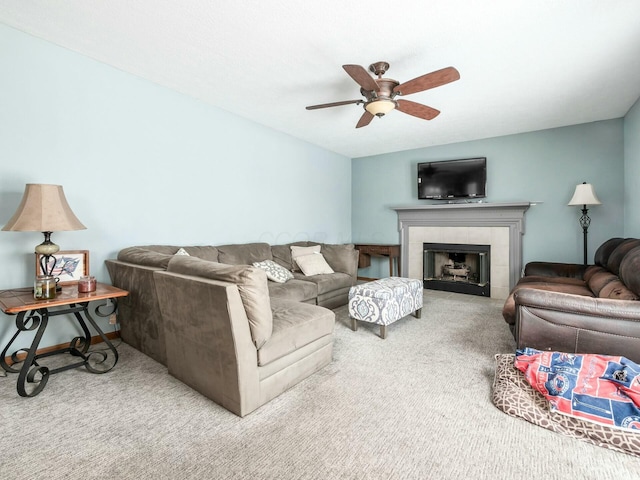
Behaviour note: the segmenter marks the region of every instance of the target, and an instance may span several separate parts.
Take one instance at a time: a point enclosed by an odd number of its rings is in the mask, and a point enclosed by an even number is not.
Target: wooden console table
[[[395,271],[397,272],[397,276],[401,276],[400,267],[400,251],[401,249],[399,244],[356,244],[355,247],[359,252],[359,257],[358,268],[365,268],[371,266],[371,257],[374,256],[389,257],[389,272],[390,276],[394,276],[394,260],[395,262]]]

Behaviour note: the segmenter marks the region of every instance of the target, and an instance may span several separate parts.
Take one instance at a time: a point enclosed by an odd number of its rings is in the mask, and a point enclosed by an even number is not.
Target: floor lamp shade
[[[600,205],[601,203],[595,193],[593,185],[585,182],[576,186],[573,196],[568,204],[569,206],[584,205]]]

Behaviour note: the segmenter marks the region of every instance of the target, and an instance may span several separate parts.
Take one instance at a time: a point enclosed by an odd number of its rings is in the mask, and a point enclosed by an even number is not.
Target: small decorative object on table
[[[96,280],[94,276],[81,276],[78,282],[78,293],[87,293],[92,292],[96,290]]]
[[[52,275],[38,275],[35,280],[34,285],[34,289],[33,293],[34,299],[39,300],[45,300],[54,299],[56,296],[56,289],[57,283],[55,279]]]

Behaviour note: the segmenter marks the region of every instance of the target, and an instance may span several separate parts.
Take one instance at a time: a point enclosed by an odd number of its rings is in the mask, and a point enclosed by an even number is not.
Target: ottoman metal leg
[[[351,320],[351,327],[352,331],[357,331],[357,321],[356,319],[352,317]]]
[[[414,315],[415,318],[421,318],[422,308],[420,308],[416,310],[413,315]]]
[[[385,325],[381,325],[380,328],[380,336],[382,339],[386,339],[387,335],[387,326]]]

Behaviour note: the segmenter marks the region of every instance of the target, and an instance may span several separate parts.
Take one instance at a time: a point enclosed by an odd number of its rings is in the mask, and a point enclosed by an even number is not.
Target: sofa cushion
[[[594,263],[599,266],[606,267],[611,253],[626,239],[618,237],[614,237],[604,242],[596,251],[594,258]]]
[[[265,243],[249,243],[245,244],[237,244],[217,246],[218,254],[218,262],[231,265],[251,265],[255,262],[266,260],[273,260],[270,244]]]
[[[212,246],[188,246],[183,249],[191,256],[197,257],[207,261],[218,262],[218,251],[216,247]]]
[[[620,266],[620,278],[627,288],[635,294],[640,296],[640,247],[635,247],[626,254]]]
[[[594,296],[599,296],[602,289],[609,283],[618,280],[618,276],[608,271],[604,270],[603,271],[597,272],[592,275],[587,283],[589,289],[593,292]]]
[[[310,276],[306,276],[301,273],[294,272],[295,278],[315,283],[317,285],[318,295],[333,291],[342,288],[353,286],[353,278],[346,274],[340,272],[336,272],[332,274],[325,274]]]
[[[622,300],[637,300],[640,298],[626,287],[618,278],[606,284],[600,291],[598,296],[601,298],[606,298]]]
[[[258,349],[272,336],[273,322],[266,273],[262,270],[252,266],[236,265],[230,265],[207,261],[192,256],[174,256],[168,265],[167,271],[181,274],[197,276],[236,284],[246,312],[253,341]]]
[[[576,285],[586,287],[586,283],[584,280],[572,277],[552,277],[533,275],[528,275],[521,278],[518,282],[518,284],[535,283],[563,284],[570,285]]]
[[[296,257],[296,262],[305,276],[310,276],[324,274],[330,274],[334,273],[333,269],[329,265],[321,253],[314,253],[307,255],[303,255]]]
[[[327,262],[335,272],[350,273],[352,269],[353,260],[352,253],[355,248],[353,244],[336,245],[334,244],[322,244],[321,252]]]
[[[118,260],[126,262],[151,267],[166,269],[169,262],[180,247],[166,246],[135,246],[120,250],[117,256]]]
[[[621,262],[629,251],[638,246],[640,246],[640,239],[629,238],[620,243],[613,251],[610,256],[607,263],[607,267],[610,271],[616,275],[618,275]]]
[[[583,276],[583,281],[588,282],[592,277],[595,273],[606,271],[607,270],[603,267],[598,265],[589,265],[585,270]]]
[[[333,334],[335,315],[331,310],[308,304],[278,299],[274,299],[272,303],[273,321],[273,331],[271,337],[258,351],[258,365],[263,366],[296,350],[324,336]]]
[[[318,287],[316,283],[296,278],[289,280],[284,284],[272,282],[268,282],[269,294],[271,298],[283,299],[302,302],[306,302],[313,301],[315,304],[315,300],[318,295]]]
[[[254,262],[253,266],[264,270],[269,280],[279,283],[284,283],[290,279],[294,278],[292,273],[288,270],[282,266],[278,264],[272,260],[266,260],[259,262]]]
[[[291,271],[293,271],[294,267],[292,262],[291,251],[291,246],[296,246],[305,247],[309,245],[309,242],[305,241],[300,241],[282,245],[274,245],[271,247],[273,259],[275,262],[281,265]]]
[[[525,277],[532,276],[557,277],[577,278],[582,279],[586,266],[583,264],[573,264],[542,261],[534,261],[526,263],[524,273]]]

